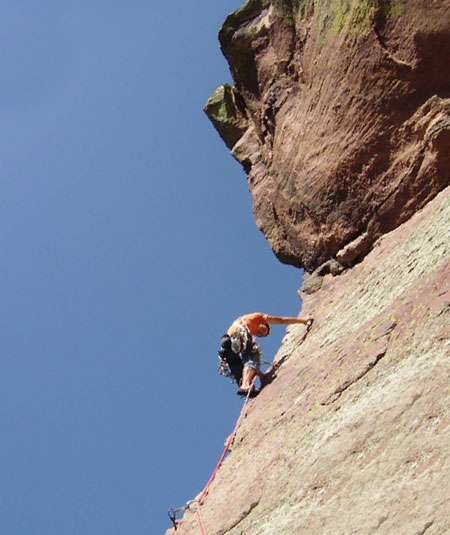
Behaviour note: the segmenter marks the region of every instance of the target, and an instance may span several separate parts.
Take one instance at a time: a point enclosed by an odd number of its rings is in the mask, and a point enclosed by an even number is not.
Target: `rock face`
[[[186,511],[171,535],[424,535],[449,535],[450,531],[450,2],[446,0],[253,0],[228,17],[220,32],[221,47],[229,62],[235,85],[218,88],[204,108],[230,150],[247,172],[257,222],[280,260],[307,268],[300,294],[304,314],[316,317],[311,332],[299,325],[289,327],[276,359],[276,378],[246,405],[231,448],[212,481]]]
[[[446,188],[408,221],[378,240],[363,261],[339,275],[324,274],[319,291],[302,295],[306,314],[312,314],[316,319],[311,331],[306,334],[304,326],[290,326],[275,360],[279,365],[275,380],[246,406],[231,449],[211,484],[198,513],[193,503],[171,535],[326,535],[417,535],[448,535],[450,531],[450,222],[450,188]]]
[[[205,111],[236,159],[241,162],[247,174],[253,201],[255,219],[279,259],[311,272],[333,258],[346,268],[365,256],[379,237],[405,221],[450,183],[450,3],[445,0],[250,0],[226,19],[219,35],[221,48],[230,66],[235,86],[221,86],[208,100]]]

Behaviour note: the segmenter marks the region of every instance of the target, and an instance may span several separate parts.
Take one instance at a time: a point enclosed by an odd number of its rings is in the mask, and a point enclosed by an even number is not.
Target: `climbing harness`
[[[177,530],[177,520],[176,515],[189,509],[194,505],[196,506],[197,519],[200,529],[201,535],[206,535],[206,531],[200,509],[204,499],[221,465],[232,444],[241,420],[244,414],[244,410],[250,398],[250,393],[254,385],[256,377],[252,383],[238,418],[232,431],[225,443],[223,451],[216,466],[204,488],[200,494],[199,497],[193,500],[189,500],[185,505],[177,509],[169,509],[168,514],[174,528],[174,530]]]
[[[218,368],[219,373],[240,385],[242,380],[243,368],[247,360],[252,360],[258,368],[262,351],[254,336],[252,334],[247,324],[240,319],[233,321],[233,326],[236,330],[230,334],[224,334],[219,341],[221,345],[218,354],[219,363]]]

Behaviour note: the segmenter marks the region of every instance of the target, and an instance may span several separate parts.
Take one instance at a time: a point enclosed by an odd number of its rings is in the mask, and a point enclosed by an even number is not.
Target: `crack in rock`
[[[328,405],[333,403],[340,397],[342,393],[366,375],[384,356],[386,352],[386,348],[375,356],[375,358],[368,362],[364,368],[358,372],[352,377],[346,380],[334,390],[332,394],[327,398],[321,402],[321,405]]]
[[[242,522],[252,511],[259,503],[259,498],[258,500],[251,502],[248,506],[238,517],[236,521],[225,529],[217,532],[217,535],[224,535],[232,530]]]
[[[429,528],[433,526],[434,522],[433,520],[426,522],[422,529],[418,530],[415,535],[424,535]]]
[[[387,351],[391,334],[397,325],[396,322],[389,321],[376,328],[373,334],[375,335],[374,342],[367,351],[362,368],[357,369],[353,374],[342,382],[340,384],[328,397],[321,401],[321,405],[329,405],[335,402],[341,395],[347,389],[365,376],[368,372],[374,368],[377,364],[385,355]]]

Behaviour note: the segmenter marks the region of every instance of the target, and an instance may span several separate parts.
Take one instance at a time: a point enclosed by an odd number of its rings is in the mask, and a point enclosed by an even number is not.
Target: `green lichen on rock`
[[[325,41],[329,36],[344,32],[350,35],[358,33],[365,33],[369,31],[373,22],[377,17],[400,16],[403,12],[403,7],[399,1],[394,0],[390,1],[382,0],[314,0],[314,12],[316,16],[318,33],[320,40]]]
[[[293,0],[292,5],[292,10],[295,15],[296,19],[299,20],[307,18],[309,14],[313,13],[315,2],[315,0]]]
[[[363,32],[370,28],[370,22],[373,18],[375,14],[378,2],[373,0],[359,0],[356,4],[347,0],[339,0],[336,4],[336,8],[332,28],[333,32],[339,32],[345,29],[348,33]]]
[[[219,38],[223,46],[227,45],[238,27],[244,23],[256,17],[264,10],[271,7],[276,15],[285,20],[302,20],[314,14],[317,22],[318,34],[322,41],[326,40],[330,35],[344,31],[349,34],[362,33],[369,30],[372,22],[377,16],[401,16],[405,10],[400,0],[247,0],[242,6],[227,17],[219,33]]]
[[[261,11],[266,8],[271,4],[271,0],[248,0],[231,15],[237,19],[242,22],[251,18]]]
[[[270,6],[270,0],[247,0],[241,7],[229,15],[228,16],[222,26],[219,33],[219,39],[223,47],[227,45],[239,25],[259,15],[262,11]]]
[[[245,112],[243,106],[239,104],[239,97],[235,88],[227,83],[218,88],[212,93],[203,109],[205,113],[211,121],[226,145],[230,149],[236,144],[246,129],[246,123]]]

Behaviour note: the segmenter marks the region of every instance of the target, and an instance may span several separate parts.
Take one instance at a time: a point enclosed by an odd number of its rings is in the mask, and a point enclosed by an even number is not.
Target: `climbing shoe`
[[[260,391],[258,389],[254,388],[248,389],[250,388],[242,388],[242,387],[238,389],[237,392],[238,395],[247,397],[247,396],[252,398],[258,395]]]

